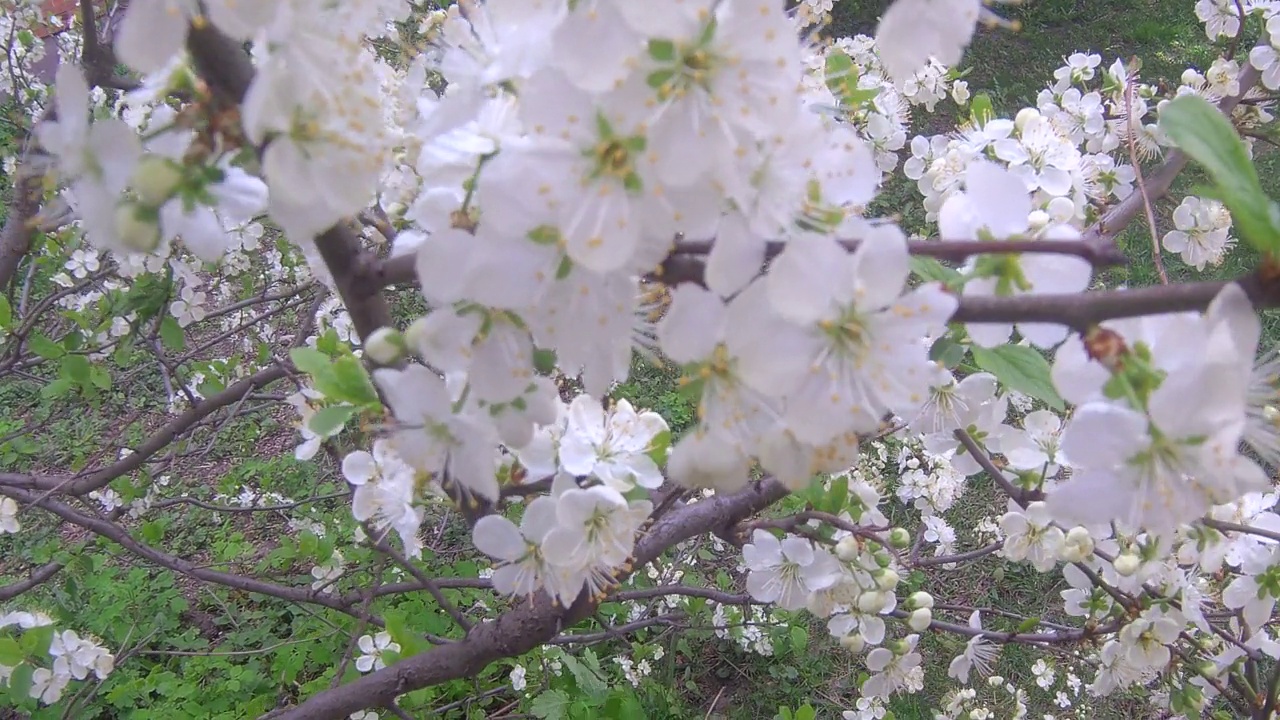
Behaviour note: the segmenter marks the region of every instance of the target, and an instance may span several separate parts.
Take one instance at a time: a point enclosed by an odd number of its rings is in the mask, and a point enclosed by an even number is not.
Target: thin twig
[[[1136,77],[1127,77],[1125,86],[1124,95],[1127,131],[1125,135],[1130,161],[1135,173],[1137,190],[1140,194],[1151,238],[1152,258],[1162,285],[1169,285],[1169,279],[1163,264],[1162,253],[1154,214],[1137,151],[1132,103],[1133,88],[1136,82]]]

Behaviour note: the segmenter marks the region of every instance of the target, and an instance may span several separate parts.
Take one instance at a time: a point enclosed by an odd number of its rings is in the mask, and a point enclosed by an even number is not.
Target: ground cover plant
[[[5,214],[0,246],[0,682],[0,715],[43,718],[734,717],[751,718],[1272,717],[1280,697],[1280,651],[1270,618],[1280,592],[1273,471],[1280,453],[1273,306],[1280,303],[1272,93],[1280,86],[1280,4],[1261,0],[981,3],[976,0],[785,3],[760,0],[409,3],[86,1],[75,4],[8,2],[0,23]]]

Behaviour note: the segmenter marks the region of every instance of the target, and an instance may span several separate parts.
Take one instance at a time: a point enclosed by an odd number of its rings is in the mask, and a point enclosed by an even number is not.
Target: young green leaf
[[[184,331],[175,318],[168,316],[160,323],[159,334],[163,344],[167,349],[175,351],[180,351],[185,347]]]
[[[350,419],[355,413],[357,408],[351,405],[336,405],[324,408],[315,412],[308,423],[309,429],[321,437],[329,437],[337,433]]]
[[[38,333],[33,333],[28,337],[27,344],[28,348],[37,355],[46,359],[57,359],[66,354],[65,349],[45,336]]]
[[[570,703],[569,697],[563,690],[547,690],[538,695],[532,702],[530,708],[531,714],[543,720],[561,720],[566,717],[567,709]]]
[[[1004,345],[989,349],[974,345],[971,349],[975,364],[980,368],[993,374],[1008,388],[1041,400],[1056,410],[1063,411],[1065,404],[1050,380],[1050,367],[1044,356],[1031,347],[1016,345]]]
[[[909,261],[912,272],[926,281],[934,281],[949,285],[959,280],[961,276],[956,270],[947,267],[936,259],[922,256],[912,256]]]
[[[1185,154],[1204,167],[1215,183],[1218,197],[1230,210],[1239,233],[1254,247],[1269,254],[1280,254],[1280,208],[1264,193],[1254,165],[1243,142],[1228,119],[1210,102],[1196,95],[1183,95],[1166,104],[1160,112],[1159,126]]]

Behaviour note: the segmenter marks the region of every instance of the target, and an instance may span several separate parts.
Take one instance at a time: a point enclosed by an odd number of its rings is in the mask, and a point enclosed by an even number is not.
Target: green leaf
[[[141,527],[140,533],[144,541],[150,544],[156,544],[162,541],[164,536],[164,526],[160,523],[156,521],[145,522]]]
[[[793,715],[794,720],[815,720],[816,716],[816,710],[810,705],[806,703],[797,709]]]
[[[666,63],[675,61],[675,44],[671,40],[661,39],[651,39],[648,43],[648,50],[651,57],[660,62]]]
[[[30,691],[34,669],[32,665],[27,663],[23,663],[14,668],[8,679],[8,687],[10,699],[13,705],[18,706],[25,704],[30,698]]]
[[[164,346],[169,349],[175,351],[180,351],[184,349],[185,345],[185,337],[184,330],[179,324],[176,319],[171,316],[167,316],[161,323],[159,329],[159,335]]]
[[[62,357],[60,364],[62,373],[78,384],[82,387],[88,387],[91,383],[91,365],[89,361],[85,356],[79,355],[67,355]]]
[[[290,350],[290,358],[297,369],[310,375],[314,375],[328,372],[332,363],[331,358],[320,351],[307,347],[301,347]]]
[[[961,278],[960,274],[955,270],[947,267],[935,258],[920,256],[912,256],[909,261],[912,272],[926,281],[935,281],[947,285],[953,284]]]
[[[1050,381],[1050,366],[1046,359],[1034,348],[1017,345],[1004,345],[991,349],[982,348],[975,345],[971,350],[976,365],[996,376],[1007,388],[1021,392],[1043,401],[1055,410],[1062,411],[1066,405]]]
[[[28,338],[27,345],[30,350],[41,357],[48,359],[57,359],[66,354],[65,348],[39,333],[32,333]]]
[[[570,655],[565,655],[563,659],[564,664],[572,674],[579,689],[595,703],[603,702],[609,691],[607,683],[597,673],[575,657]]]
[[[22,636],[20,643],[22,649],[27,656],[36,656],[42,658],[47,658],[55,630],[53,625],[44,625],[27,630]]]
[[[40,396],[44,399],[51,399],[61,397],[71,392],[74,388],[75,383],[70,378],[62,377],[47,385],[40,390]]]
[[[665,466],[669,449],[671,445],[671,432],[668,430],[663,430],[655,436],[649,447],[647,454],[651,460],[660,467]]]
[[[1255,248],[1269,254],[1280,254],[1280,208],[1264,193],[1254,165],[1243,142],[1228,119],[1210,102],[1196,95],[1183,95],[1167,103],[1160,112],[1159,126],[1178,146],[1183,152],[1205,168],[1216,184],[1219,198],[1230,210],[1239,233]]]
[[[335,405],[318,410],[309,420],[308,425],[310,430],[324,439],[337,433],[351,418],[356,413],[357,408],[351,405]]]
[[[843,510],[848,498],[848,475],[841,474],[834,477],[831,481],[830,489],[827,494],[826,502],[824,504],[824,511],[837,516]]]
[[[1028,633],[1035,629],[1039,625],[1040,621],[1038,617],[1031,617],[1033,618],[1028,618],[1020,623],[1017,629],[1017,633]]]
[[[12,637],[0,637],[0,665],[10,667],[14,667],[25,661],[25,654],[22,650],[17,641]]]
[[[836,49],[828,53],[824,69],[825,82],[832,93],[839,101],[841,111],[848,112],[855,110],[874,99],[879,93],[879,88],[862,88],[858,86],[860,76],[852,60],[844,51]]]
[[[379,405],[379,399],[375,388],[362,363],[355,356],[347,355],[336,360],[331,367],[334,384],[332,392],[321,390],[327,395],[337,400],[351,403],[358,406]]]
[[[942,336],[930,348],[930,359],[940,362],[947,368],[953,368],[962,361],[968,349],[966,345],[957,342],[948,336]]]
[[[410,628],[405,614],[399,610],[386,612],[384,616],[387,631],[395,642],[401,646],[399,657],[404,658],[419,654],[430,649],[430,643],[421,637],[419,633]]]
[[[101,390],[110,390],[112,386],[112,375],[105,369],[96,365],[91,368],[90,375],[90,380],[92,384]]]
[[[0,328],[9,328],[12,324],[12,310],[10,302],[6,296],[0,294]]]
[[[990,97],[987,93],[977,93],[970,99],[970,118],[972,123],[977,126],[981,126],[995,118],[995,113],[992,101]]]
[[[562,690],[548,690],[535,697],[531,704],[530,712],[536,717],[546,720],[564,720],[570,701],[568,695]]]
[[[800,625],[795,625],[790,628],[790,639],[793,652],[797,655],[802,655],[807,648],[809,637],[807,628]]]

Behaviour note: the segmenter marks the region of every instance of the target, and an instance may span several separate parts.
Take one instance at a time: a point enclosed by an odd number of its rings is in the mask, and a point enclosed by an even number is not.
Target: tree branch
[[[476,674],[495,660],[522,654],[554,638],[562,629],[588,617],[594,610],[596,604],[584,595],[568,608],[557,606],[543,593],[530,602],[477,626],[461,641],[432,649],[337,688],[319,693],[296,707],[263,716],[286,720],[339,720],[358,710],[383,704],[397,696],[417,689]],[[637,544],[632,567],[642,567],[673,545],[762,510],[786,495],[788,490],[775,481],[768,481],[732,495],[712,497],[673,511],[656,522]]]
[[[0,586],[0,602],[10,600],[50,580],[64,567],[61,563],[51,562],[31,571],[27,579],[4,586]]]
[[[64,503],[32,492],[10,487],[0,486],[0,495],[5,495],[25,504],[39,507],[70,523],[86,529],[101,537],[113,541],[131,553],[158,566],[201,580],[248,592],[265,595],[293,602],[319,605],[356,617],[361,617],[338,597],[314,593],[308,589],[286,586],[249,577],[213,570],[169,554],[135,540],[126,529],[107,519],[84,514]],[[370,622],[381,623],[371,618]]]

